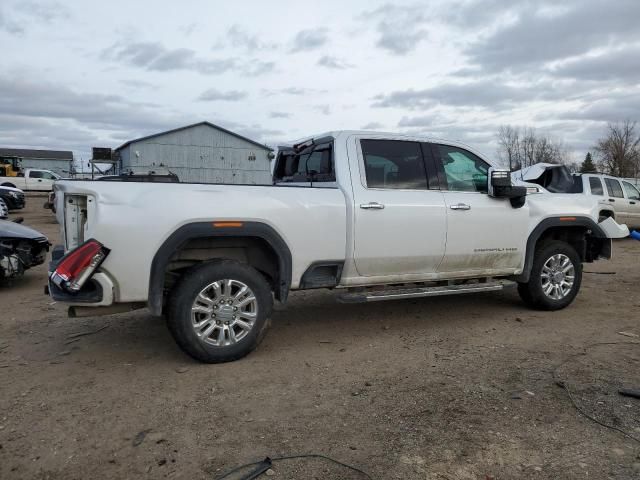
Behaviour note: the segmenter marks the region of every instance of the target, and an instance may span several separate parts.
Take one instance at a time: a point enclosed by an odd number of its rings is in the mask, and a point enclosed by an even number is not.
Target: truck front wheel
[[[530,277],[528,282],[518,284],[518,291],[523,301],[531,307],[542,310],[558,310],[564,308],[572,303],[580,288],[582,276],[582,264],[579,256],[573,246],[561,241],[551,241],[540,246],[535,253]]]
[[[271,290],[264,276],[252,267],[235,261],[223,260],[215,262],[206,263],[193,268],[183,275],[173,290],[168,301],[167,323],[173,337],[182,350],[197,360],[208,363],[218,363],[236,360],[243,357],[255,349],[264,336],[269,325],[273,302]]]

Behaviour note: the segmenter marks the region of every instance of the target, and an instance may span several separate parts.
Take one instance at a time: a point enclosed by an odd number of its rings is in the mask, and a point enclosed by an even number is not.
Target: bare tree
[[[536,130],[530,127],[523,127],[522,129],[508,125],[501,126],[497,135],[498,141],[498,153],[502,160],[508,163],[511,170],[527,167],[540,162],[553,163],[566,163],[569,157],[567,149],[562,141],[557,140],[549,136],[539,134]]]
[[[520,162],[519,153],[520,149],[519,140],[519,129],[510,125],[502,125],[499,129],[497,136],[499,148],[499,155],[503,161],[505,161],[509,166],[509,170],[514,170],[519,168]]]
[[[637,124],[628,120],[621,123],[609,123],[607,126],[607,132],[606,136],[598,140],[595,148],[598,158],[598,163],[601,169],[612,175],[620,177],[636,177],[640,170],[640,134],[636,128]]]

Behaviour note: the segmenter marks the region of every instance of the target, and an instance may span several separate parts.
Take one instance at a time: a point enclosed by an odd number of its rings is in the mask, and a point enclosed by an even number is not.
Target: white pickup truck
[[[64,246],[55,247],[48,289],[53,299],[70,304],[70,316],[99,315],[148,306],[153,315],[166,315],[170,330],[181,349],[205,363],[235,360],[255,349],[268,327],[274,297],[283,303],[292,289],[335,288],[342,302],[361,302],[492,291],[515,283],[524,302],[537,309],[556,310],[571,304],[581,285],[582,263],[611,257],[612,238],[628,236],[628,229],[611,219],[598,223],[598,203],[589,197],[561,194],[527,194],[526,186],[512,186],[510,176],[462,144],[400,135],[338,130],[280,150],[274,166],[274,186],[130,183],[62,181],[55,184],[58,220],[62,226]]]
[[[20,189],[24,191],[51,191],[55,181],[59,180],[61,177],[55,173],[48,170],[32,169],[24,169],[23,175],[6,177],[4,176],[0,176],[0,186],[6,186]]]

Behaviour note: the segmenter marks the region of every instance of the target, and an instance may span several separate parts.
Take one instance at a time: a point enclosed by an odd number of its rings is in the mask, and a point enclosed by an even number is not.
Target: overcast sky
[[[368,129],[417,133],[463,141],[495,158],[495,134],[500,124],[530,125],[565,141],[579,160],[603,132],[607,121],[640,120],[640,0],[484,1],[375,2],[371,1],[199,1],[161,2],[148,0],[95,2],[81,1],[0,0],[0,146],[69,149],[86,159],[92,145],[116,147],[126,140],[205,119],[270,145],[333,129]]]

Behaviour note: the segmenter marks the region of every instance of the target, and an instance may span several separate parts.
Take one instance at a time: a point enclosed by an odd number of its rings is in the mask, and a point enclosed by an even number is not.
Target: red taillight
[[[92,239],[83,244],[63,257],[53,273],[51,275],[51,280],[59,287],[71,292],[78,292],[110,252],[99,242]]]

